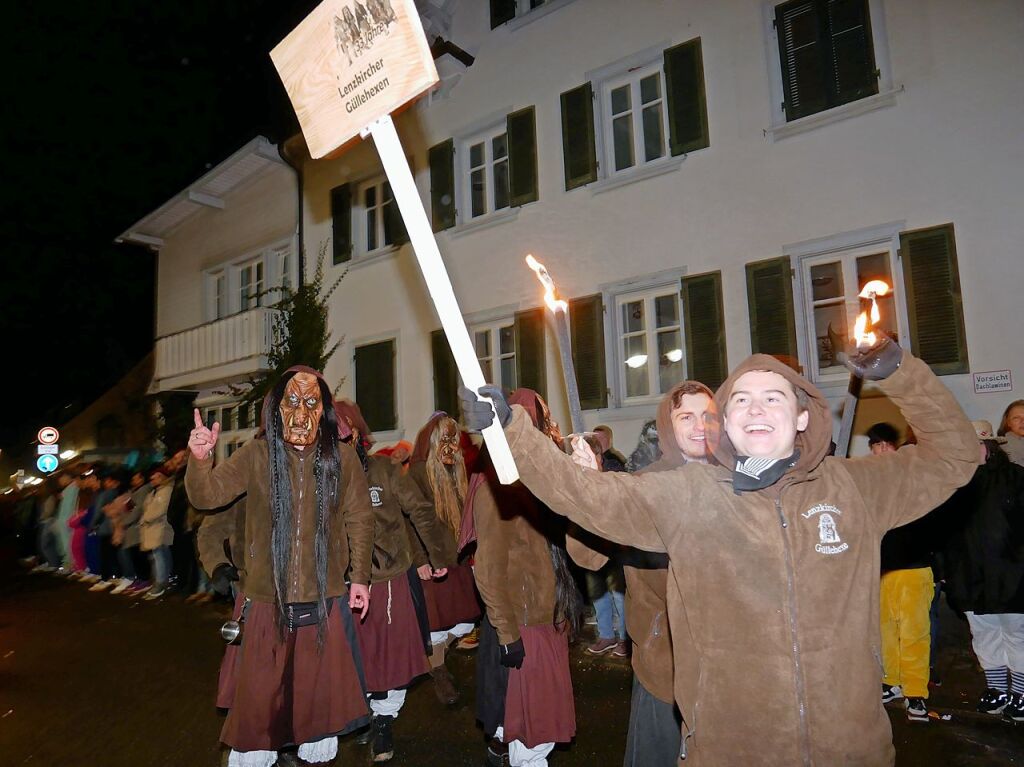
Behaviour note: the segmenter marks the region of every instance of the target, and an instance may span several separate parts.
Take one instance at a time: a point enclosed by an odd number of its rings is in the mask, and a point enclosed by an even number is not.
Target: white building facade
[[[1024,368],[1024,340],[1014,330],[1014,307],[1024,281],[1024,130],[1023,6],[1011,0],[987,2],[968,12],[951,0],[724,0],[720,1],[510,0],[489,3],[448,1],[428,18],[442,76],[438,90],[395,119],[486,376],[509,389],[526,385],[541,390],[564,425],[568,414],[555,339],[546,322],[540,286],[523,261],[528,252],[546,264],[571,308],[573,347],[587,428],[603,422],[615,430],[617,447],[627,454],[664,391],[683,377],[717,385],[731,367],[755,350],[785,356],[827,394],[838,412],[849,377],[834,357],[862,305],[856,295],[868,279],[885,278],[895,289],[881,304],[883,328],[932,364],[971,417],[996,421],[1018,391],[977,393],[973,373]],[[435,409],[452,409],[457,376],[372,143],[362,143],[331,160],[305,160],[301,168],[303,246],[309,254],[328,243],[327,283],[349,270],[329,303],[332,333],[343,342],[325,372],[329,382],[361,405],[380,442],[412,437]],[[169,238],[161,253],[156,384],[177,388],[177,373],[160,367],[160,343],[184,331],[184,346],[198,344],[201,327],[223,309],[233,318],[255,310],[233,301],[260,277],[244,274],[249,253],[261,253],[264,285],[276,279],[273,250],[293,242],[295,203],[282,184],[251,209],[266,212],[214,232],[194,223],[196,238]],[[890,404],[868,389],[858,414],[857,432],[878,420],[899,420]],[[301,136],[286,145],[292,155],[303,154]],[[212,397],[209,376],[201,382],[203,402]]]

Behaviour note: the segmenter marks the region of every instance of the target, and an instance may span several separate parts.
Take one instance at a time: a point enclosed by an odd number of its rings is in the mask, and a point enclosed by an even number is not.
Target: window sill
[[[359,255],[345,263],[347,267],[356,269],[389,259],[393,257],[398,253],[402,246],[390,245],[370,252]]]
[[[502,211],[482,216],[464,223],[459,224],[452,228],[447,230],[448,236],[454,239],[470,233],[496,226],[506,222],[515,220],[519,214],[519,207],[506,209]]]
[[[506,24],[510,31],[514,31],[519,29],[574,2],[574,0],[547,0],[549,1],[535,9],[529,11],[510,20]]]
[[[765,131],[766,135],[774,142],[854,117],[894,105],[897,101],[897,94],[903,92],[903,85],[896,88],[837,107],[783,124],[775,125]]]
[[[617,173],[613,176],[601,179],[589,185],[592,194],[596,195],[607,191],[678,170],[687,156],[686,153],[678,156],[665,158],[625,171]]]

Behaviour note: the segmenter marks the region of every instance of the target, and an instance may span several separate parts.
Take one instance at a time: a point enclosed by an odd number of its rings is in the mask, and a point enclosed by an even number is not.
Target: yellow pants
[[[928,698],[930,639],[930,606],[935,592],[931,567],[886,572],[881,579],[880,606],[880,624],[884,673],[883,680],[886,685],[900,685],[906,697]]]

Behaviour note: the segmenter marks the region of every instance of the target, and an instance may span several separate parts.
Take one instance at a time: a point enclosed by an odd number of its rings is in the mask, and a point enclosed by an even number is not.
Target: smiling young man
[[[627,548],[620,555],[626,579],[625,612],[632,642],[631,659],[634,675],[624,767],[676,767],[680,750],[680,723],[674,700],[673,681],[673,650],[669,624],[667,597],[669,559],[667,555]],[[663,450],[661,458],[643,469],[641,473],[670,471],[688,463],[707,464],[705,416],[712,404],[713,393],[705,385],[695,381],[683,381],[671,389],[660,401],[655,421]],[[609,558],[568,538],[569,549],[575,561],[588,569],[601,568]],[[683,626],[682,639],[689,635]],[[596,464],[584,464],[595,470]]]
[[[668,605],[675,653],[674,692],[683,716],[683,747],[689,765],[892,765],[895,756],[889,723],[878,694],[880,682],[878,611],[879,542],[884,532],[926,513],[971,477],[978,462],[975,432],[952,396],[925,365],[887,339],[848,362],[856,374],[876,381],[916,430],[920,444],[892,454],[854,459],[828,458],[833,421],[827,400],[813,385],[775,358],[754,354],[736,369],[715,394],[715,417],[709,419],[707,437],[718,466],[689,463],[671,471],[633,475],[590,472],[531,434],[524,412],[510,410],[497,389],[483,387],[495,408],[464,388],[460,393],[469,429],[490,425],[496,409],[525,485],[551,508],[609,540],[669,554]]]

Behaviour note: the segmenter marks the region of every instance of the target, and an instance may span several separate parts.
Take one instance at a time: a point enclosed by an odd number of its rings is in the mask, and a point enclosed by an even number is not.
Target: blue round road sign
[[[58,457],[51,454],[43,454],[37,460],[37,468],[44,473],[52,473],[58,466]]]

